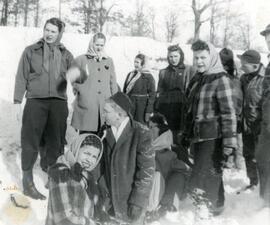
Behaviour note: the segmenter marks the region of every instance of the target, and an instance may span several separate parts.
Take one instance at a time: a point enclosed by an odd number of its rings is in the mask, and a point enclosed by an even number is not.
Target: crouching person
[[[174,204],[174,200],[175,194],[178,198],[178,200],[182,200],[185,196],[185,191],[189,173],[189,168],[182,159],[178,159],[177,153],[172,150],[173,142],[173,134],[169,127],[167,122],[165,118],[162,114],[158,113],[154,113],[150,118],[149,122],[149,126],[151,134],[153,140],[151,146],[151,147],[155,152],[156,167],[155,172],[153,186],[151,191],[149,204],[146,218],[146,222],[152,222],[158,220],[162,217],[166,215],[167,212],[171,212],[178,211]]]
[[[92,225],[96,223],[91,219],[93,215],[94,204],[97,200],[97,195],[94,195],[96,183],[91,172],[98,164],[101,158],[103,150],[103,145],[101,139],[97,136],[93,134],[82,134],[75,139],[70,148],[66,153],[58,158],[56,164],[49,168],[48,174],[49,176],[49,192],[48,209],[46,221],[46,225]],[[92,190],[90,194],[88,194],[88,190]]]
[[[105,101],[104,114],[106,124],[110,126],[106,131],[105,137],[103,141],[104,146],[103,169],[103,173],[110,198],[109,214],[121,223],[134,224],[143,224],[145,210],[147,206],[155,169],[155,160],[154,151],[150,148],[151,140],[149,129],[143,125],[133,120],[131,114],[132,104],[127,95],[120,92],[118,92]]]

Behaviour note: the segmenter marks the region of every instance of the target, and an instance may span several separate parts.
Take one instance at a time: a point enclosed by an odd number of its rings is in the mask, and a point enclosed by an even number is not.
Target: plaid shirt
[[[49,178],[49,194],[48,207],[47,212],[46,225],[94,225],[95,223],[90,219],[93,215],[93,208],[94,206],[92,202],[89,198],[85,189],[81,185],[80,183],[70,178],[65,182],[56,182],[51,178]]]
[[[231,147],[235,148],[237,143],[236,137],[237,121],[235,108],[233,100],[234,98],[233,84],[229,77],[228,78],[224,72],[219,74],[205,75],[197,74],[191,82],[189,86],[187,94],[189,105],[189,112],[192,116],[191,120],[193,121],[192,128],[193,130],[191,136],[193,138],[193,142],[197,142],[219,138],[223,138],[223,145],[227,147]],[[198,137],[196,135],[195,125],[199,124],[202,129],[204,133],[211,133],[211,127],[207,126],[209,121],[214,121],[215,122],[214,126],[220,127],[218,137],[214,137],[206,139]]]

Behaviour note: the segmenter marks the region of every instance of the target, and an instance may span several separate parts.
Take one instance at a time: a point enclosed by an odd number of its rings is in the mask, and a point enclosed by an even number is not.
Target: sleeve
[[[70,67],[67,73],[67,78],[71,83],[73,85],[76,83],[80,83],[80,84],[84,83],[84,82],[90,74],[88,74],[89,72],[87,66],[87,64],[85,64],[82,58],[86,56],[82,55],[78,57],[77,57],[71,61]]]
[[[127,74],[123,87],[123,93],[126,93],[127,83],[128,80],[131,73],[131,72]]]
[[[219,83],[217,89],[217,99],[220,113],[221,117],[221,130],[223,141],[223,146],[225,147],[229,147],[236,148],[237,146],[236,132],[237,126],[236,112],[235,111],[233,99],[233,85],[231,81],[228,77],[224,76],[223,76],[219,79]]]
[[[67,67],[68,69],[71,68],[73,61],[74,63],[74,58],[71,52],[67,51],[68,52],[67,57],[66,61],[67,59]]]
[[[261,117],[262,111],[261,113],[262,101],[262,80],[264,79],[260,79],[256,84],[254,90],[250,96],[249,100],[245,114],[246,121],[248,125],[252,128],[253,128],[253,125],[257,125],[254,123],[258,123],[261,121]]]
[[[110,77],[110,87],[111,95],[116,94],[114,93],[118,92],[118,89],[116,79],[115,67],[112,59],[109,60],[111,60],[111,64]]]
[[[27,55],[27,49],[25,49],[20,59],[19,63],[15,80],[14,97],[13,98],[14,103],[21,103],[23,98],[26,91],[27,79],[28,75],[30,72],[30,64],[29,59]]]
[[[70,182],[60,183],[56,183],[50,179],[49,182],[49,189],[50,187],[49,194],[49,203],[51,212],[48,212],[48,215],[54,218],[52,218],[55,223],[59,225],[67,225],[65,224],[74,225],[94,225],[94,222],[87,216],[86,215],[82,216],[77,215],[74,209],[75,205],[73,205],[72,199],[70,199],[74,197],[74,193],[76,193],[76,186],[71,186]],[[82,204],[78,207],[83,207],[83,198],[81,202]]]
[[[187,65],[186,67],[186,71],[184,85],[184,87],[185,93],[191,80],[194,76],[196,73],[196,69],[192,66]]]
[[[160,70],[159,75],[159,77],[157,89],[157,93],[159,93],[163,91],[162,87],[163,85],[163,75],[164,77],[162,70]]]
[[[152,75],[150,74],[149,73],[149,78],[147,84],[147,89],[148,95],[149,95],[147,104],[146,109],[146,113],[152,113],[153,111],[153,110],[155,99],[156,94],[155,89],[155,81]]]
[[[146,208],[148,203],[150,193],[153,181],[154,174],[155,170],[155,156],[154,151],[150,148],[151,140],[150,134],[149,130],[148,130],[144,128],[141,132],[140,134],[140,138],[139,143],[137,147],[136,171],[134,181],[133,188],[128,201],[129,204],[133,204],[141,207],[142,208]]]

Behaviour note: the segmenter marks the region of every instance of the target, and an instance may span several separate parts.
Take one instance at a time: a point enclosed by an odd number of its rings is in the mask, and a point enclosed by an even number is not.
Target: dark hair
[[[232,50],[227,48],[223,48],[219,53],[222,65],[229,75],[234,76],[235,68],[234,62],[234,58],[233,51]]]
[[[184,62],[184,53],[183,51],[178,44],[174,45],[170,45],[167,49],[168,53],[169,56],[169,53],[176,51],[180,54],[180,60],[179,64],[183,64]],[[169,58],[167,57],[168,62],[169,62]]]
[[[199,40],[198,40],[194,42],[191,47],[192,51],[197,51],[208,50],[206,51],[210,52],[210,49],[208,45],[205,41]]]
[[[54,17],[49,19],[45,22],[44,29],[48,23],[52,24],[58,27],[58,31],[60,32],[64,31],[65,25],[65,23],[58,18]]]
[[[93,39],[94,43],[97,39],[104,39],[105,43],[106,41],[106,37],[103,33],[99,32],[97,33],[95,33],[93,37]]]
[[[165,116],[159,113],[155,113],[148,119],[152,122],[156,124],[159,129],[159,135],[160,135],[168,130],[169,130],[168,124],[166,119]]]
[[[137,58],[141,60],[141,66],[144,66],[145,64],[146,56],[145,55],[140,53],[141,54],[137,54],[135,58],[136,59]]]
[[[101,150],[102,150],[102,144],[101,139],[97,136],[93,134],[89,134],[89,135],[85,137],[85,138],[82,142],[80,146],[81,149],[82,147],[87,145],[88,146],[92,146]]]

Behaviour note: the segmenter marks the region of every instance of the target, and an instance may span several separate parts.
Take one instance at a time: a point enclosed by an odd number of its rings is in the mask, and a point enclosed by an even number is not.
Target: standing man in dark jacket
[[[232,82],[223,68],[219,55],[212,44],[199,40],[192,44],[192,48],[194,56],[194,62],[198,71],[190,82],[187,92],[188,104],[188,108],[185,131],[184,132],[184,146],[189,139],[194,146],[194,164],[192,171],[190,182],[190,190],[194,197],[195,201],[202,198],[199,195],[203,195],[202,202],[197,202],[207,206],[214,215],[222,212],[224,204],[224,188],[222,178],[222,162],[233,152],[236,147],[237,142],[236,137],[236,115],[233,100],[233,86]]]
[[[60,42],[64,31],[65,25],[62,21],[56,18],[52,18],[46,21],[43,32],[43,38],[37,42],[25,48],[20,61],[16,77],[14,95],[14,103],[19,107],[26,92],[26,102],[23,113],[21,136],[21,144],[22,150],[21,159],[21,163],[23,174],[22,181],[24,194],[35,199],[45,199],[45,196],[40,193],[36,188],[33,181],[33,176],[32,172],[34,164],[37,158],[39,150],[41,150],[41,161],[42,169],[46,171],[49,165],[54,164],[59,155],[63,153],[64,149],[66,128],[66,121],[68,114],[66,88],[67,84],[65,76],[66,72],[70,66],[73,59],[72,55]]]
[[[149,201],[149,197],[152,186],[153,178],[155,170],[155,158],[154,151],[150,148],[151,142],[150,131],[143,125],[131,119],[130,115],[132,104],[128,96],[123,93],[119,92],[112,96],[105,102],[104,113],[106,123],[112,127],[106,130],[106,135],[104,141],[103,173],[110,196],[111,207],[109,211],[112,216],[119,220],[129,223],[142,224],[144,212],[145,211]]]
[[[173,132],[174,140],[174,144],[179,144],[177,136],[183,131],[183,127],[185,115],[185,106],[186,102],[185,95],[186,89],[191,79],[195,73],[193,67],[184,64],[184,53],[181,48],[177,45],[173,45],[168,47],[168,53],[167,58],[169,65],[164,69],[160,70],[157,91],[157,97],[155,105],[155,110],[164,115],[169,125],[169,129]]]
[[[265,72],[264,66],[260,62],[261,58],[259,53],[254,50],[248,50],[241,55],[238,55],[241,61],[241,68],[244,72],[240,79],[244,96],[243,105],[243,119],[242,123],[243,133],[243,153],[245,160],[247,173],[250,183],[248,187],[252,187],[258,185],[258,178],[255,157],[255,152],[257,145],[261,127],[261,114],[262,86],[264,78]]]
[[[260,196],[263,200],[266,207],[270,208],[270,153],[269,149],[270,141],[270,63],[269,63],[266,70],[265,77],[263,83],[262,109],[262,113],[261,132],[259,136],[258,146],[256,150],[255,156],[257,164],[258,172],[259,176],[260,192]],[[270,51],[270,23],[264,31],[260,32],[265,38],[266,43],[269,51]]]

